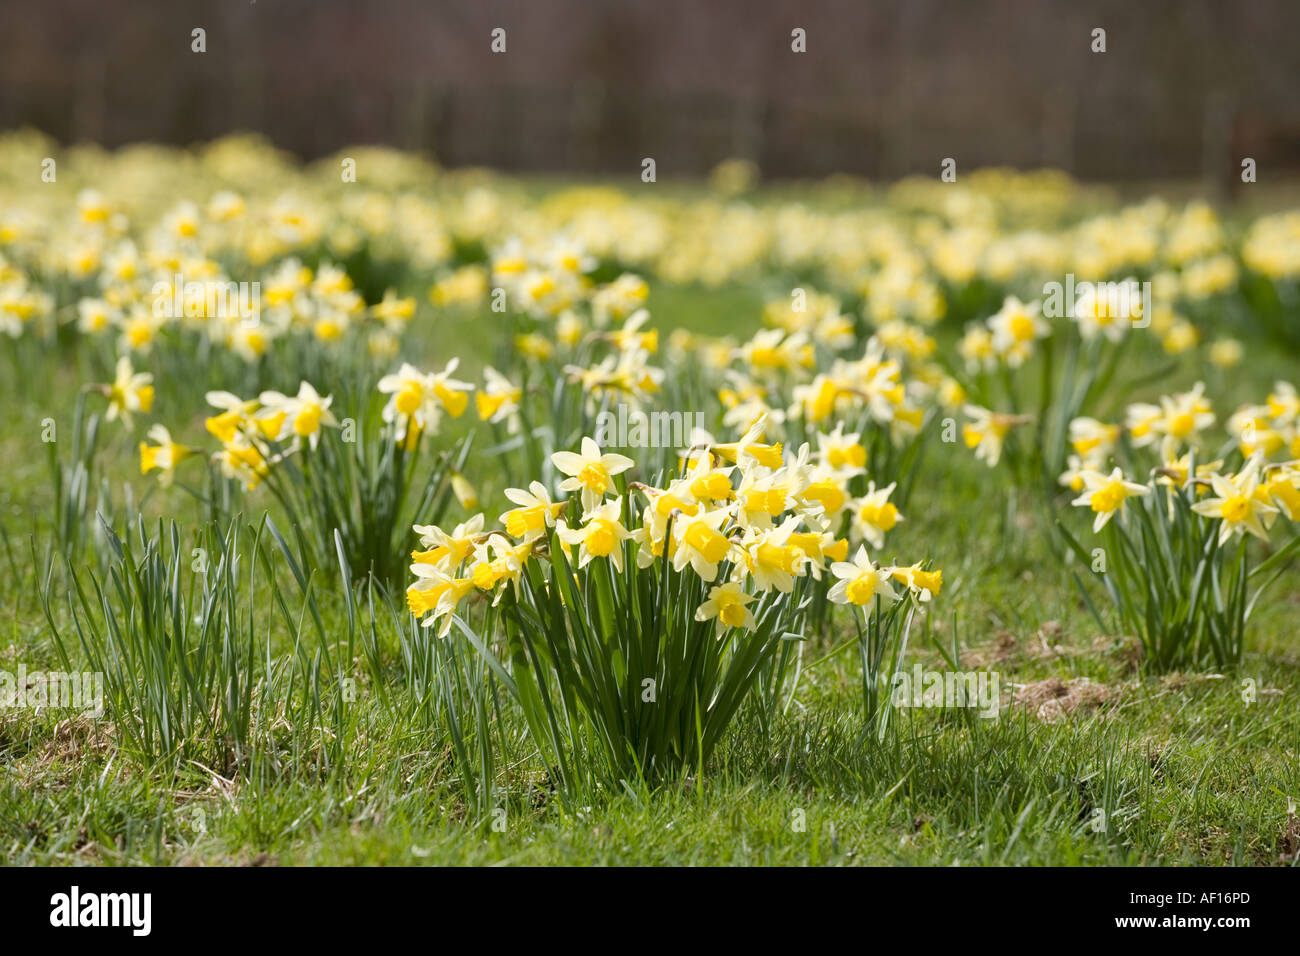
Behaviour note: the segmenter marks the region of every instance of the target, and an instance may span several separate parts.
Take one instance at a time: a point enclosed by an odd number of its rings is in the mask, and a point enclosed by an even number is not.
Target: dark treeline
[[[184,144],[250,128],[306,158],[352,143],[383,143],[431,151],[447,165],[487,165],[510,170],[608,172],[636,169],[642,156],[655,156],[661,175],[700,174],[728,155],[754,159],[768,176],[820,176],[837,171],[879,177],[937,170],[940,158],[952,155],[966,168],[982,165],[1059,166],[1087,179],[1217,176],[1250,154],[1266,169],[1300,172],[1300,108],[1294,95],[1300,72],[1300,4],[1287,0],[1223,3],[1216,0],[997,0],[981,3],[958,0],[435,0],[44,0],[6,4],[0,26],[0,129],[32,125],[66,142],[97,141],[111,147],[143,139]],[[806,30],[807,53],[791,51],[793,29]],[[1106,53],[1093,53],[1092,30],[1105,29]],[[505,53],[490,49],[492,30],[505,29]],[[192,30],[204,29],[206,53],[192,52]]]

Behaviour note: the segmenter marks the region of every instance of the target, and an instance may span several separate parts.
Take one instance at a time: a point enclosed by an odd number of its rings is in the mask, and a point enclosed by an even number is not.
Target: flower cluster
[[[226,391],[207,392],[206,401],[220,413],[205,419],[205,427],[222,445],[213,457],[226,477],[237,479],[248,489],[256,487],[272,467],[306,443],[312,450],[317,447],[323,427],[338,427],[339,423],[331,411],[332,397],[323,397],[305,380],[294,397],[273,391],[263,392],[257,399],[244,400]],[[141,449],[141,472],[147,471],[146,449]]]
[[[1070,423],[1071,464],[1059,481],[1079,493],[1074,503],[1095,511],[1095,532],[1123,510],[1127,498],[1147,495],[1158,487],[1193,489],[1199,499],[1190,506],[1194,512],[1218,520],[1219,543],[1246,532],[1264,539],[1279,514],[1294,522],[1300,517],[1300,433],[1300,400],[1292,384],[1278,381],[1264,404],[1243,406],[1229,418],[1227,429],[1243,463],[1235,470],[1225,469],[1225,458],[1202,462],[1200,453],[1218,419],[1201,382],[1188,391],[1160,397],[1157,403],[1133,403],[1127,407],[1124,425],[1103,423],[1090,418],[1077,418]],[[1127,480],[1118,464],[1107,469],[1119,453],[1130,457],[1143,448],[1158,452],[1158,459],[1147,484]],[[1270,461],[1279,454],[1289,460]]]
[[[554,452],[551,462],[565,477],[557,489],[572,496],[556,501],[541,481],[504,494],[516,506],[500,515],[501,532],[486,531],[482,513],[448,532],[435,526],[416,526],[422,548],[412,553],[415,582],[406,591],[409,609],[445,634],[457,605],[476,591],[493,593],[495,603],[519,577],[527,561],[555,547],[579,570],[600,559],[620,574],[647,571],[666,561],[678,573],[689,571],[712,586],[696,613],[697,621],[716,620],[718,632],[755,626],[750,604],[768,592],[792,593],[800,580],[826,581],[832,602],[864,606],[879,598],[898,599],[894,584],[926,602],[941,586],[941,573],[918,565],[895,567],[872,562],[863,543],[849,560],[851,544],[864,541],[879,550],[886,534],[904,518],[889,500],[893,485],[852,497],[848,481],[863,473],[864,449],[838,425],[833,432],[820,434],[818,453],[805,444],[789,459],[779,444],[765,443],[762,418],[733,443],[695,445],[682,454],[677,474],[660,486],[620,478],[636,466],[630,457],[602,450],[592,438],[583,438],[579,452]]]
[[[267,389],[251,400],[220,390],[206,392],[205,399],[216,413],[205,418],[205,430],[221,444],[212,457],[226,477],[239,480],[250,491],[266,477],[272,467],[303,448],[316,449],[324,429],[341,427],[332,409],[333,396],[322,396],[310,382],[302,381],[294,396]],[[378,391],[388,398],[380,414],[394,442],[410,451],[424,434],[437,434],[443,415],[457,419],[467,411],[472,397],[478,420],[505,424],[512,430],[518,427],[518,405],[523,391],[493,369],[485,368],[483,387],[453,378],[459,360],[451,359],[441,372],[424,372],[407,363],[379,380]],[[119,359],[114,383],[91,387],[108,398],[107,419],[121,418],[130,428],[133,413],[149,413],[153,403],[152,375],[135,372],[127,355]],[[156,472],[164,485],[172,483],[176,466],[197,454],[197,450],[175,442],[167,428],[160,424],[151,427],[147,437],[155,444],[139,443],[141,474]],[[476,496],[463,477],[455,475],[457,497],[468,501]]]

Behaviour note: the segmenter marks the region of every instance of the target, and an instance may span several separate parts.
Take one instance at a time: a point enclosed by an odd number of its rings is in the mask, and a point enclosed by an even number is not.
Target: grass
[[[847,618],[804,647],[799,692],[774,721],[746,708],[703,768],[655,790],[588,787],[578,802],[559,798],[516,710],[471,666],[459,687],[445,683],[447,654],[473,654],[455,635],[438,645],[375,597],[373,624],[365,587],[346,602],[339,574],[314,577],[307,594],[269,533],[261,534],[261,559],[246,532],[240,574],[221,607],[245,642],[198,676],[179,755],[137,745],[128,729],[62,712],[0,711],[0,861],[9,864],[1044,864],[1049,865],[1294,864],[1300,856],[1300,641],[1293,630],[1300,582],[1285,578],[1252,622],[1239,673],[1142,676],[1134,665],[1131,641],[1099,629],[1049,544],[1049,515],[990,503],[996,479],[967,454],[928,462],[889,550],[932,557],[945,574],[930,641],[913,636],[908,660],[941,669],[955,639],[966,664],[987,663],[1016,701],[994,722],[957,710],[903,709],[880,741],[864,733],[859,663]],[[55,504],[42,456],[33,451],[42,418],[70,420],[79,374],[67,366],[41,368],[48,390],[5,384],[0,436],[5,480],[0,485],[0,670],[59,668],[61,659],[41,604]],[[711,332],[752,327],[761,298],[751,289],[656,288],[650,305],[659,325]],[[177,489],[146,501],[147,515],[176,517],[181,555],[204,530],[193,502]],[[144,490],[129,441],[108,444],[103,469],[112,486]],[[86,665],[60,585],[50,609],[73,668]],[[472,349],[474,338],[446,325],[409,360],[430,366],[452,340]],[[235,706],[219,723],[201,709],[203,694]],[[1211,391],[1222,408],[1244,397]],[[1264,356],[1260,365],[1286,369],[1284,358]],[[243,681],[238,694],[222,696],[233,676]],[[491,357],[465,354],[469,369]],[[1244,390],[1271,379],[1263,370]]]

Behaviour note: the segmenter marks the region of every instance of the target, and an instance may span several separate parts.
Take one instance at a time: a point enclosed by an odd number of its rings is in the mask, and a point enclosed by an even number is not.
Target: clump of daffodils
[[[942,587],[942,574],[922,563],[899,567],[873,560],[869,553],[903,518],[889,499],[893,485],[855,495],[849,485],[862,476],[865,451],[841,424],[791,454],[765,434],[766,419],[761,417],[733,442],[700,439],[682,452],[670,472],[654,482],[639,480],[636,461],[584,437],[577,450],[553,452],[550,463],[563,478],[553,490],[539,481],[504,492],[512,507],[500,514],[494,530],[480,513],[453,528],[420,524],[405,600],[422,625],[445,637],[456,626],[501,674],[505,666],[484,636],[501,626],[510,655],[510,690],[522,708],[533,739],[564,778],[577,754],[600,759],[611,779],[676,773],[705,759],[744,701],[758,692],[764,702],[784,687],[791,640],[797,640],[817,599],[862,609],[864,622],[910,620]],[[590,737],[572,729],[586,725],[598,730]]]
[[[1249,588],[1262,572],[1281,573],[1300,544],[1293,527],[1282,534],[1283,544],[1257,563],[1246,543],[1252,538],[1269,543],[1273,527],[1300,519],[1300,464],[1294,457],[1300,402],[1292,385],[1278,381],[1264,404],[1243,406],[1226,421],[1227,444],[1215,430],[1219,420],[1201,382],[1187,391],[1159,397],[1156,402],[1129,404],[1121,426],[1083,417],[1070,422],[1071,463],[1059,481],[1078,493],[1073,503],[1094,513],[1093,533],[1104,533],[1102,548],[1086,549],[1063,527],[1065,540],[1105,588],[1123,628],[1141,638],[1149,666],[1159,669],[1208,663],[1225,668],[1240,662],[1246,621],[1258,595],[1273,578]],[[1150,465],[1146,480],[1132,473],[1134,461]],[[1204,448],[1219,447],[1222,457],[1205,461]]]
[[[207,392],[206,401],[215,411],[203,421],[207,432],[221,444],[212,457],[226,477],[237,479],[249,490],[257,486],[274,465],[303,450],[316,451],[326,430],[342,428],[333,410],[333,396],[323,395],[310,383],[303,381],[293,396],[269,389],[248,400],[221,389]],[[378,392],[387,399],[380,414],[389,440],[410,451],[424,434],[437,434],[443,418],[461,418],[474,402],[478,420],[507,424],[511,430],[518,429],[518,410],[523,390],[489,367],[482,387],[453,377],[459,362],[454,358],[439,372],[425,372],[407,363],[379,380]],[[135,372],[127,355],[119,359],[115,383],[90,387],[109,398],[108,419],[121,418],[129,424],[133,413],[150,411],[153,400],[152,375]],[[154,444],[140,443],[141,473],[156,472],[168,484],[176,466],[199,452],[174,440],[165,426],[155,425],[148,434]],[[476,493],[459,471],[452,478],[453,490],[462,501],[472,500]]]
[[[1185,392],[1160,397],[1156,403],[1134,403],[1127,407],[1124,425],[1106,424],[1090,418],[1078,418],[1070,423],[1071,466],[1059,480],[1079,493],[1073,504],[1090,508],[1096,515],[1093,531],[1099,531],[1115,516],[1123,512],[1126,501],[1162,489],[1167,493],[1186,492],[1192,513],[1216,520],[1215,532],[1221,545],[1234,536],[1249,534],[1266,541],[1269,529],[1280,514],[1293,521],[1300,510],[1300,493],[1295,460],[1270,461],[1270,456],[1286,456],[1300,450],[1295,430],[1300,419],[1300,400],[1291,384],[1278,381],[1264,404],[1240,408],[1227,422],[1229,437],[1234,436],[1243,463],[1235,470],[1225,469],[1225,460],[1198,461],[1218,420],[1201,382]],[[1158,454],[1148,482],[1129,481],[1117,465],[1107,472],[1108,464],[1121,452],[1120,443],[1126,441],[1131,453],[1150,449]]]
[[[765,596],[788,595],[807,582],[826,587],[831,602],[865,607],[879,597],[893,601],[906,594],[925,602],[941,588],[941,573],[917,565],[898,567],[871,561],[865,546],[882,549],[886,535],[904,518],[889,500],[893,484],[855,497],[848,488],[851,479],[863,473],[864,449],[840,427],[820,435],[818,453],[805,444],[794,457],[765,440],[761,418],[735,442],[696,445],[682,454],[678,471],[659,484],[626,480],[636,466],[630,457],[601,449],[592,438],[583,438],[579,452],[554,452],[551,461],[564,478],[556,490],[570,495],[556,499],[541,482],[505,491],[514,506],[500,515],[501,532],[485,531],[482,514],[448,533],[437,527],[418,527],[422,548],[413,553],[415,581],[407,591],[408,605],[424,624],[446,634],[457,606],[476,592],[498,603],[528,563],[557,549],[577,570],[606,561],[618,575],[650,572],[666,562],[676,573],[691,573],[710,587],[694,613],[696,621],[714,621],[719,633],[755,627],[752,604]]]
[[[332,397],[320,395],[311,384],[303,381],[294,397],[273,391],[264,392],[256,399],[245,400],[228,392],[214,391],[207,393],[206,400],[218,413],[205,419],[205,429],[222,444],[212,458],[226,477],[239,480],[247,490],[255,488],[267,475],[272,467],[304,447],[316,450],[324,427],[338,428],[339,423],[331,411]],[[142,457],[142,471],[148,471]]]
[[[458,419],[466,410],[475,386],[452,377],[458,366],[458,359],[451,359],[441,372],[424,372],[405,362],[397,372],[383,377],[378,384],[378,390],[389,397],[382,413],[383,421],[395,427],[396,441],[409,444],[425,432],[436,433],[443,414]]]

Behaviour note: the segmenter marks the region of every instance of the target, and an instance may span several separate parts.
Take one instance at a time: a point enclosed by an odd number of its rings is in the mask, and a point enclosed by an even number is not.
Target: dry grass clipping
[[[1116,690],[1105,685],[1096,683],[1086,678],[1076,678],[1064,681],[1055,676],[1044,680],[1018,686],[1015,691],[1013,699],[1014,703],[1022,706],[1037,719],[1050,723],[1079,712],[1088,713],[1118,694]]]

